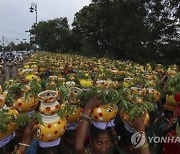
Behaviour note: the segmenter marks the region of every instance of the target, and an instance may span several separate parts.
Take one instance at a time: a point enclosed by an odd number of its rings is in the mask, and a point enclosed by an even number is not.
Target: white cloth
[[[132,133],[136,133],[137,131],[127,123],[128,122],[123,121],[125,126],[125,129]]]
[[[10,142],[15,136],[15,132],[12,133],[12,134],[0,140],[0,148],[4,147],[4,146]]]
[[[98,128],[103,130],[107,128],[108,127],[114,127],[115,123],[114,125],[114,119],[108,122],[97,122],[93,121],[93,125]]]
[[[59,145],[59,144],[61,140],[61,138],[59,138],[53,141],[47,142],[39,141],[39,145],[40,147],[45,148],[51,147]]]

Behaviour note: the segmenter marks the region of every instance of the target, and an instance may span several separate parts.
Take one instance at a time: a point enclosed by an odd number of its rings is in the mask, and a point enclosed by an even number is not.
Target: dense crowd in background
[[[159,137],[172,136],[176,138],[179,137],[179,130],[178,125],[180,114],[180,100],[178,95],[175,107],[168,104],[166,94],[165,96],[161,95],[161,98],[154,102],[155,106],[155,110],[149,113],[150,118],[148,126],[144,121],[145,116],[143,115],[135,117],[131,122],[125,120],[120,113],[116,114],[113,120],[103,123],[93,121],[91,117],[94,108],[101,104],[101,100],[96,96],[91,97],[83,108],[82,113],[78,121],[74,124],[69,123],[64,134],[60,139],[43,143],[34,138],[34,134],[37,133],[37,119],[32,118],[28,125],[22,126],[10,135],[0,140],[0,154],[7,154],[11,153],[20,154],[24,153],[29,154],[71,154],[75,153],[90,154],[121,154],[125,153],[140,154],[150,154],[148,153],[157,154],[178,154],[180,150],[179,142],[171,143],[158,143],[152,142],[150,143],[147,137]],[[29,59],[34,59],[33,54],[29,53],[20,57],[16,57],[11,54],[1,58],[0,62],[1,68],[1,84],[5,81],[12,79],[15,79],[18,74],[18,68],[25,67]],[[157,71],[158,80],[161,81],[161,89],[166,88],[167,79],[171,77],[167,74],[168,70],[160,70],[161,66],[160,63],[153,71]],[[77,74],[77,71],[74,66],[67,62],[62,68],[59,72],[61,77],[67,78],[69,74]],[[131,141],[132,135],[137,132],[142,132],[142,135],[146,143],[135,149]],[[54,75],[52,68],[46,66],[43,70],[40,71],[40,75],[41,80],[48,80]],[[178,65],[172,65],[173,70],[178,74]],[[26,85],[30,82],[26,80],[22,80],[21,83]],[[15,67],[13,71],[17,73],[11,74],[13,67]],[[93,83],[98,84],[95,77]],[[149,69],[149,64],[144,68]],[[47,58],[44,63],[47,64]],[[57,71],[57,68],[52,67]]]

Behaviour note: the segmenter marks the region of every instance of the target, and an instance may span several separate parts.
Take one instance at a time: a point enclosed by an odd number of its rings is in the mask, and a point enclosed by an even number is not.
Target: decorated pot
[[[131,89],[131,93],[133,94],[142,95],[146,93],[146,90],[142,88],[134,87],[129,88]]]
[[[33,74],[27,74],[26,76],[25,74],[25,79],[29,80],[30,81],[34,80],[35,79],[40,80],[40,79],[37,75]]]
[[[40,102],[45,103],[50,103],[56,100],[57,100],[58,96],[58,92],[53,90],[48,90],[44,91],[38,94],[38,95]]]
[[[25,69],[21,70],[23,75],[25,75],[32,74],[34,71],[34,69],[26,68],[28,69]]]
[[[42,114],[47,115],[52,115],[57,113],[60,108],[60,105],[58,101],[54,101],[54,102],[47,103],[43,103],[41,102],[39,109]]]
[[[0,84],[0,95],[2,92],[2,86]]]
[[[120,85],[118,81],[112,81],[112,86],[114,89],[118,89]]]
[[[7,130],[3,131],[0,131],[0,140],[11,134],[16,130],[18,126],[17,125],[14,121],[14,119],[16,119],[19,113],[18,112],[15,108],[11,107],[6,107],[6,104],[1,110],[0,108],[0,112],[3,110],[7,110],[7,113],[4,114],[8,114],[10,117],[11,119],[12,117],[12,121],[7,124]],[[1,118],[3,118],[2,116]]]
[[[65,114],[65,116],[67,120],[67,122],[68,122],[72,123],[77,122],[81,115],[83,110],[80,106],[75,105],[66,103],[67,104],[64,104],[60,107],[64,108],[67,107],[68,108]]]
[[[173,106],[177,106],[177,104],[174,98],[174,96],[170,95],[166,95],[166,104],[173,105]]]
[[[2,95],[0,95],[0,109],[4,106],[5,102],[5,97]]]
[[[125,88],[131,87],[133,85],[133,81],[134,79],[129,77],[128,78],[124,78],[123,85]]]
[[[77,97],[82,91],[83,90],[77,87],[71,87],[70,90],[69,94],[70,98],[69,96],[70,100],[69,98],[69,103],[76,104],[77,104],[81,101],[78,99],[77,98]]]
[[[89,80],[82,79],[78,80],[80,81],[80,84],[82,88],[91,88],[93,85],[93,80]]]
[[[37,125],[38,128],[35,134],[35,137],[39,140],[45,142],[49,142],[57,139],[63,135],[65,131],[66,127],[66,125],[67,123],[65,118],[61,118],[56,114],[49,116],[43,115],[42,113],[42,119],[43,125],[39,123]]]
[[[146,88],[146,94],[153,94],[154,98],[154,101],[158,101],[161,97],[160,91],[159,93],[156,89],[152,88]]]
[[[24,93],[28,93],[26,92],[30,91],[30,89],[31,89],[29,85],[25,85],[23,89],[22,87],[21,89]]]
[[[120,111],[119,114],[121,118],[121,119],[125,121],[131,125],[131,121],[129,119],[129,113],[125,111],[123,112],[124,111]],[[144,114],[144,124],[146,127],[149,126],[150,122],[150,119],[149,114],[150,113],[146,112]]]
[[[112,104],[106,104],[104,105],[102,104],[94,108],[93,109],[92,114],[92,118],[94,121],[101,122],[108,122],[115,118],[116,114],[117,114],[118,110],[116,106]]]
[[[25,69],[29,69],[31,67],[27,64],[25,65],[24,66]]]
[[[97,80],[96,82],[96,86],[99,88],[108,88],[112,86],[112,81],[110,80]]]
[[[67,81],[65,84],[69,87],[73,87],[77,84],[73,81]]]
[[[14,107],[20,112],[27,112],[32,111],[38,106],[39,100],[38,98],[35,98],[31,95],[29,96],[28,97],[26,100],[25,96],[19,98],[15,101],[13,103],[13,107]]]
[[[49,80],[54,81],[58,79],[58,77],[56,76],[49,76]]]

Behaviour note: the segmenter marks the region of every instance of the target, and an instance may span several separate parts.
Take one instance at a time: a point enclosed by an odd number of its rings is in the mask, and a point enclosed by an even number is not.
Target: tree
[[[164,58],[169,56],[173,52],[176,56],[175,52],[179,51],[179,37],[180,33],[179,22],[179,4],[178,0],[173,1],[171,0],[155,1],[157,0],[92,0],[92,2],[89,6],[85,7],[75,14],[73,25],[73,31],[79,39],[77,44],[81,45],[81,50],[86,50],[90,52],[94,51],[99,53],[108,54],[114,57],[124,58],[137,61],[145,62],[155,60],[159,61]]]
[[[43,21],[39,22],[37,26],[37,36],[36,40],[38,45],[39,45],[42,50],[46,50],[50,51],[55,52],[58,50],[63,51],[68,50],[68,46],[69,44],[68,40],[70,36],[69,27],[68,23],[67,18],[57,18],[53,20]],[[31,35],[35,35],[36,31],[35,26],[35,24],[30,31],[31,33]]]

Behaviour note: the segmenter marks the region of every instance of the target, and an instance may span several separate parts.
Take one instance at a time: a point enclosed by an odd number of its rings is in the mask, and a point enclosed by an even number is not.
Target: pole
[[[36,32],[35,37],[35,53],[37,50],[37,46],[36,48],[37,44],[37,3],[32,2],[31,4],[30,11],[31,13],[35,11],[36,15],[35,28],[35,34]]]
[[[35,29],[36,29],[35,42],[35,52],[37,52],[37,2],[35,5],[36,18],[36,25]]]

